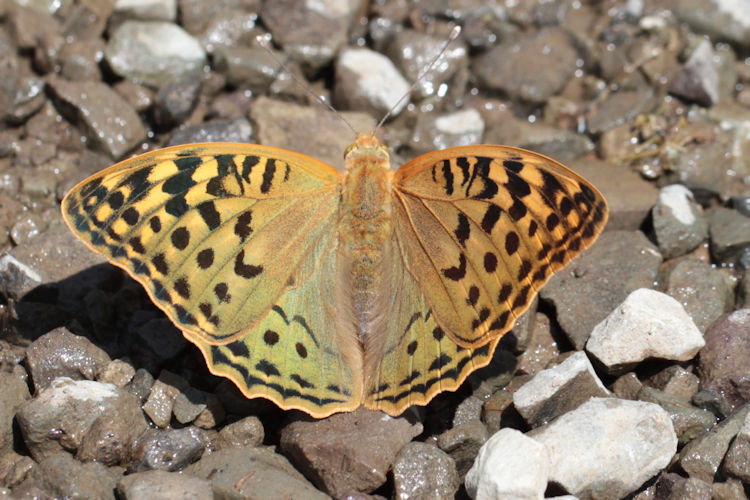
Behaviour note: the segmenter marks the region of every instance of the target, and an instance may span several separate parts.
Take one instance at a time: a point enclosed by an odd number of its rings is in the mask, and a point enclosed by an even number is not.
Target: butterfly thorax
[[[351,290],[351,305],[358,336],[364,347],[367,341],[376,331],[383,298],[383,262],[388,252],[393,233],[391,183],[393,172],[390,166],[388,150],[371,134],[360,134],[356,142],[346,151],[345,160],[347,169],[344,176],[342,188],[341,219],[339,238],[342,261],[343,279]]]

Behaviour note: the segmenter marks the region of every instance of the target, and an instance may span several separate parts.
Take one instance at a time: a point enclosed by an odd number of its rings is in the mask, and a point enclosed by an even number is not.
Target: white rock
[[[449,147],[476,144],[481,142],[484,132],[485,124],[479,112],[475,108],[471,108],[439,116],[435,120],[435,127],[440,135],[445,136],[447,140],[454,136],[459,140],[446,141],[442,147]],[[436,145],[441,148],[440,141]],[[435,141],[439,141],[436,137]]]
[[[616,371],[638,363],[648,358],[657,358],[684,361],[691,359],[705,344],[702,334],[680,303],[672,297],[657,291],[643,288],[634,291],[604,320],[595,326],[586,345],[586,350],[600,361],[610,370]]]
[[[549,461],[547,451],[543,445],[514,429],[504,428],[497,432],[482,446],[472,467],[467,474],[465,480],[466,489],[469,495],[476,500],[527,499],[542,499],[547,483]]]
[[[175,21],[177,17],[177,0],[116,0],[114,12],[126,18],[133,19],[149,20],[168,21]]]
[[[676,219],[684,225],[692,225],[696,219],[693,206],[690,201],[693,197],[692,193],[685,185],[676,184],[665,186],[659,191],[658,202],[659,204],[669,208]]]
[[[106,60],[114,72],[133,81],[151,86],[158,87],[187,75],[201,73],[206,62],[206,54],[198,40],[174,23],[151,21],[126,21],[118,27],[112,35],[104,51]]]
[[[584,352],[578,351],[559,364],[551,368],[541,371],[525,384],[520,387],[513,394],[513,402],[517,410],[532,427],[546,423],[558,416],[577,407],[591,397],[596,396],[606,397],[610,394],[595,372],[588,358]]]
[[[677,439],[669,414],[656,404],[612,398],[593,398],[576,409],[561,416],[548,425],[530,432],[529,436],[545,445],[550,457],[550,470],[549,481],[556,482],[574,495],[592,496],[604,499],[617,499],[631,493],[669,464],[677,449]]]
[[[362,48],[343,50],[339,56],[336,65],[336,87],[335,92],[336,98],[350,110],[366,111],[379,118],[393,108],[393,116],[398,115],[408,103],[408,97],[399,102],[409,89],[409,85],[390,60],[386,57],[374,51]]]

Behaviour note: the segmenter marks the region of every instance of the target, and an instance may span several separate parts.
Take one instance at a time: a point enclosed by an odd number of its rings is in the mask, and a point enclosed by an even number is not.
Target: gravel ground
[[[747,499],[750,492],[750,277],[750,14],[749,0],[578,1],[364,0],[0,0],[0,385],[0,498],[182,499],[449,498]],[[500,344],[490,365],[474,373],[460,389],[395,418],[364,409],[317,420],[259,399],[245,400],[231,382],[210,375],[200,354],[148,299],[141,287],[79,243],[62,224],[58,201],[77,181],[119,160],[160,146],[207,141],[253,142],[300,151],[341,168],[343,151],[354,139],[347,126],[278,67],[277,58],[359,130],[369,131],[432,59],[457,24],[464,30],[382,130],[396,166],[421,153],[445,147],[483,142],[523,147],[552,156],[590,180],[607,198],[611,211],[609,225],[596,244],[550,281],[535,303]],[[276,59],[258,44],[258,36],[271,43]]]

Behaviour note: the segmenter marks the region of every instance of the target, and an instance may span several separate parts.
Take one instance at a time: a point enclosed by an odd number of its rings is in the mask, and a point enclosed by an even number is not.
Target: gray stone
[[[133,434],[137,435],[147,427],[137,398],[113,385],[86,380],[76,381],[64,377],[56,379],[36,397],[20,406],[16,415],[25,443],[35,461],[63,451],[73,451],[78,449],[84,436],[96,419],[102,414],[119,415],[132,430]]]
[[[594,371],[585,353],[578,351],[554,367],[539,372],[528,382],[516,390],[513,394],[514,406],[530,427],[534,428],[548,423],[555,418],[574,409],[592,397],[606,397],[610,395]]]
[[[549,473],[549,458],[546,446],[514,429],[506,428],[495,433],[480,449],[475,462],[465,479],[467,494],[477,500],[508,498],[533,500],[543,498]]]
[[[183,126],[172,132],[166,146],[172,146],[184,144],[214,142],[229,142],[246,143],[251,141],[253,131],[251,123],[245,117],[233,119],[218,119],[199,124]]]
[[[386,475],[398,451],[413,438],[422,432],[422,426],[418,424],[413,425],[403,418],[391,418],[378,411],[360,409],[350,413],[339,413],[325,419],[311,422],[299,421],[291,423],[281,430],[281,448],[307,476],[331,495],[337,497],[351,489],[371,493],[386,481]]]
[[[455,465],[451,457],[433,445],[419,442],[411,442],[402,447],[396,456],[392,468],[394,487],[394,498],[400,500],[429,498],[437,500],[444,499],[454,499],[460,484]]]
[[[695,202],[690,191],[684,186],[677,184],[661,187],[657,204],[651,209],[653,224],[660,251],[665,258],[671,258],[686,254],[698,246],[708,235],[708,223],[699,207]]]
[[[437,115],[420,114],[412,138],[411,144],[416,151],[424,153],[444,148],[477,144],[481,144],[484,131],[484,122],[479,112],[472,108],[468,108],[450,113]]]
[[[177,15],[177,0],[117,0],[112,15],[111,23],[120,24],[122,21],[130,19],[136,20],[167,21],[172,22],[176,21]]]
[[[569,265],[567,269],[554,275],[540,293],[540,299],[550,301],[554,304],[558,322],[576,349],[582,349],[594,327],[603,320],[620,304],[625,300],[629,293],[639,288],[652,286],[657,276],[658,268],[662,259],[657,250],[641,232],[605,231],[594,245]]]
[[[56,78],[50,78],[47,85],[51,91],[53,100],[61,114],[79,126],[88,138],[93,147],[113,159],[118,159],[146,139],[146,131],[138,115],[129,103],[104,83],[92,81],[78,82],[70,82]]]
[[[197,477],[210,480],[215,495],[219,498],[235,499],[250,498],[257,500],[276,500],[282,498],[303,498],[313,500],[327,500],[329,496],[319,491],[281,455],[275,453],[271,448],[246,446],[226,448],[206,455],[197,462],[187,467],[184,472]]]
[[[134,82],[158,88],[171,81],[178,80],[188,75],[193,75],[201,73],[206,62],[206,54],[199,42],[180,27],[173,23],[152,21],[126,21],[112,33],[104,53],[106,61],[115,73]]]
[[[143,406],[143,410],[158,427],[165,428],[170,422],[175,400],[180,393],[188,389],[189,385],[184,379],[164,369],[160,375],[158,380],[152,386],[148,399]]]
[[[140,500],[148,498],[156,498],[164,500],[213,500],[214,496],[210,481],[180,473],[156,470],[131,474],[121,478],[117,486],[118,494],[125,500]]]
[[[437,443],[439,448],[447,453],[454,459],[459,476],[463,478],[471,467],[480,449],[490,436],[486,426],[479,421],[473,420],[447,430],[437,437]]]
[[[214,56],[214,64],[217,72],[225,76],[230,85],[237,88],[246,89],[262,94],[268,91],[274,81],[279,77],[280,67],[274,56],[278,59],[283,59],[283,55],[275,52],[271,53],[261,47],[240,47],[220,47],[216,49]]]
[[[181,470],[190,464],[200,459],[206,447],[207,438],[201,430],[193,426],[180,429],[149,429],[138,437],[133,446],[131,467],[136,471],[155,470],[174,471]]]
[[[83,436],[76,455],[77,459],[83,462],[95,461],[108,466],[125,465],[130,459],[131,444],[138,435],[133,433],[140,429],[131,427],[129,423],[119,415],[110,413],[99,416],[92,424]]]
[[[23,403],[30,398],[29,390],[24,380],[14,374],[0,371],[0,387],[2,387],[2,391],[0,391],[0,456],[14,448],[13,431],[13,421],[17,408]]]
[[[725,458],[723,468],[726,475],[738,478],[747,484],[750,483],[750,412],[748,412],[740,430],[730,446]]]
[[[637,395],[638,400],[657,404],[670,414],[675,432],[677,435],[679,444],[683,445],[695,438],[713,426],[716,420],[715,416],[711,412],[696,408],[690,404],[689,399],[679,397],[651,387],[644,386]]]
[[[56,498],[69,498],[115,500],[114,489],[120,476],[116,471],[108,470],[104,465],[94,462],[82,464],[74,459],[68,453],[59,453],[41,460],[38,467],[31,474],[41,489]]]
[[[255,446],[259,446],[263,443],[264,435],[265,435],[263,426],[260,420],[254,416],[248,416],[225,426],[220,430],[217,438],[214,443],[217,450],[230,447]]]
[[[669,464],[677,449],[677,439],[668,413],[655,404],[609,398],[593,398],[572,411],[561,416],[551,423],[530,432],[529,436],[545,445],[550,457],[550,471],[549,480],[559,484],[567,491],[579,497],[593,497],[605,499],[617,499],[631,493]]]
[[[687,23],[693,31],[709,35],[712,41],[728,41],[741,47],[750,48],[750,22],[747,17],[747,11],[743,3],[729,0],[677,0],[671,7],[679,21]]]
[[[586,345],[586,350],[602,363],[610,373],[621,373],[648,358],[654,358],[685,361],[693,358],[705,344],[701,333],[679,302],[663,293],[645,288],[641,288],[633,292],[603,321],[594,328]]]
[[[97,376],[111,360],[107,354],[84,337],[73,334],[64,327],[59,327],[35,340],[29,347],[27,351],[27,365],[37,394],[49,386],[56,377],[66,377],[76,380],[94,380]]]
[[[670,93],[705,106],[710,106],[717,103],[719,99],[719,75],[714,60],[714,53],[711,42],[707,40],[702,40],[693,51],[681,71],[672,82],[669,88]]]
[[[708,214],[709,221],[710,243],[712,255],[721,263],[732,264],[738,264],[750,247],[750,217],[745,216],[734,210],[722,207],[718,207]]]
[[[156,125],[163,128],[171,128],[184,122],[190,115],[197,105],[203,83],[198,75],[191,75],[177,81],[170,82],[161,87],[154,98],[153,117]]]

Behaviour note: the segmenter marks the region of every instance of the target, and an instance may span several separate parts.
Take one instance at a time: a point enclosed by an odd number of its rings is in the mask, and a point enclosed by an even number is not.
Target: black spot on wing
[[[459,211],[458,218],[457,228],[453,231],[460,245],[464,247],[466,246],[466,241],[470,236],[470,227],[468,217],[463,213]]]

